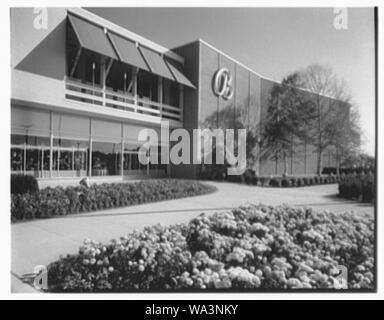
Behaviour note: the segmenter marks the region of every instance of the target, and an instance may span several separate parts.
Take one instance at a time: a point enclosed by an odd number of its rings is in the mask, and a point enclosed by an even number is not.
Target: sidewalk
[[[364,212],[374,214],[373,206],[336,198],[337,185],[325,185],[297,188],[264,188],[239,184],[213,182],[209,182],[217,187],[218,191],[212,194],[187,198],[94,212],[49,219],[31,221],[12,224],[11,228],[12,246],[12,272],[20,278],[24,274],[31,273],[36,265],[46,265],[58,259],[61,254],[76,253],[85,238],[106,243],[128,233],[133,229],[160,223],[165,224],[185,223],[203,212],[210,213],[227,210],[247,202],[262,203],[269,205],[279,205],[284,203],[295,206],[305,206],[312,207],[316,210],[327,210],[335,212],[353,211],[357,213]],[[12,286],[12,292],[25,292],[26,285],[12,275]]]

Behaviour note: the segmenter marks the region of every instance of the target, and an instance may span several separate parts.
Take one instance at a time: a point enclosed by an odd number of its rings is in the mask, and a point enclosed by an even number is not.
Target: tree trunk
[[[319,175],[321,174],[322,160],[322,128],[321,109],[321,105],[320,96],[318,93],[317,98],[317,102],[318,122],[318,148],[317,167],[317,174]]]
[[[338,150],[339,150],[337,146],[336,149],[336,175],[339,176],[340,174],[340,162],[341,162],[339,158],[339,154]]]
[[[285,150],[283,155],[284,157],[284,173],[285,177],[287,175],[288,167],[288,161],[287,156]]]
[[[275,160],[275,173],[277,176],[278,170],[278,157],[276,153]]]
[[[317,156],[317,174],[320,175],[322,170],[322,150],[319,148]]]

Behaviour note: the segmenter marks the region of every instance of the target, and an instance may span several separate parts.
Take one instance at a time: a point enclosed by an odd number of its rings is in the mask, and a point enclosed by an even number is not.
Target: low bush
[[[247,169],[243,174],[243,180],[248,184],[252,184],[253,177],[255,177],[255,171],[251,169]]]
[[[260,177],[259,179],[261,187],[262,186],[268,186],[270,182],[270,179],[266,177]]]
[[[360,200],[364,202],[373,202],[375,199],[375,191],[376,187],[375,182],[374,175],[370,173],[366,174],[362,174],[358,175],[354,174],[350,175],[345,175],[341,176],[339,184],[339,196],[343,198]]]
[[[50,188],[45,188],[35,193],[12,195],[11,202],[11,217],[12,221],[24,220],[40,218],[47,218],[82,212],[86,212],[126,206],[198,195],[212,192],[216,189],[212,186],[191,180],[163,179],[157,180],[145,180],[133,183],[124,183],[93,185],[88,188],[83,186],[71,187],[64,188],[60,187]]]
[[[225,290],[232,291],[245,290],[256,291],[310,289],[337,289],[339,284],[337,266],[342,265],[348,269],[348,289],[375,289],[374,246],[374,221],[372,215],[357,215],[350,213],[316,213],[310,209],[296,208],[284,206],[274,207],[259,205],[247,205],[228,212],[218,213],[211,216],[201,215],[184,225],[146,227],[141,231],[135,231],[122,238],[107,245],[99,244],[87,240],[76,255],[68,255],[48,266],[48,292],[87,292],[182,291]]]
[[[241,183],[245,182],[245,179],[243,175],[229,175],[228,174],[227,179],[230,182]]]
[[[281,187],[282,185],[282,179],[277,177],[274,177],[270,179],[269,184],[272,187]]]
[[[297,178],[296,181],[296,186],[299,187],[303,186],[304,184],[303,178]]]
[[[289,180],[287,178],[283,178],[281,181],[281,186],[284,187],[289,187],[291,185]]]
[[[12,174],[11,177],[11,194],[17,194],[34,193],[38,191],[39,190],[38,183],[35,177],[28,175],[16,174]]]
[[[227,173],[227,166],[224,164],[213,164],[209,165],[202,165],[201,170],[199,174],[199,178],[205,180],[212,180],[221,181],[226,179]]]
[[[374,200],[375,189],[375,185],[373,181],[367,180],[368,181],[364,181],[362,185],[362,201],[365,202],[373,202]]]
[[[356,182],[352,182],[350,190],[350,197],[353,198],[359,198],[362,192],[361,182],[359,181],[354,181]]]

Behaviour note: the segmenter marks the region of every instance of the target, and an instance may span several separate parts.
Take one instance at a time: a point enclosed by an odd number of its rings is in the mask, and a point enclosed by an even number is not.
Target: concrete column
[[[138,81],[138,74],[139,70],[138,68],[134,68],[133,71],[133,93],[132,91],[134,99],[135,110],[136,112],[136,107],[138,103],[137,85]]]
[[[49,177],[52,178],[53,159],[53,113],[54,112],[50,111],[50,148],[49,165]]]
[[[88,176],[91,177],[92,175],[92,141],[93,143],[92,134],[92,118],[90,118],[89,127],[89,154],[88,173],[89,173]]]
[[[105,105],[105,100],[104,102],[105,97],[106,81],[106,58],[102,56],[101,58],[100,67],[100,78],[102,90],[103,105]]]
[[[162,117],[163,105],[163,78],[160,76],[158,76],[158,101],[160,104],[160,117]]]
[[[124,175],[124,170],[123,166],[124,158],[124,126],[122,123],[121,128],[121,161],[120,159],[121,163],[121,167],[120,169],[121,171],[121,175],[123,179]]]
[[[184,86],[181,84],[179,84],[179,104],[181,119],[182,122],[183,120],[183,116],[184,100]]]
[[[305,140],[304,147],[304,172],[306,175],[307,171],[307,144]]]

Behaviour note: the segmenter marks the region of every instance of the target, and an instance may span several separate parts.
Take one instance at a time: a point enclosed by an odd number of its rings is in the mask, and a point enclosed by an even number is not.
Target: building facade
[[[115,180],[150,177],[166,177],[198,178],[200,174],[201,165],[167,165],[157,164],[141,165],[138,160],[138,151],[140,144],[137,139],[138,132],[145,127],[160,132],[161,120],[167,120],[171,129],[184,128],[190,131],[197,128],[211,127],[221,127],[223,123],[233,123],[234,129],[257,130],[266,118],[269,95],[272,87],[278,83],[263,77],[207,43],[201,40],[169,50],[87,11],[79,8],[52,8],[46,9],[18,8],[11,11],[11,173],[33,174],[41,181],[77,181],[87,176],[96,180]],[[293,152],[289,160],[289,174],[308,174],[316,172],[316,155],[310,146],[302,145],[302,152]],[[255,164],[260,175],[282,174],[282,163],[261,158]],[[335,154],[327,150],[323,161],[325,166],[335,166]],[[167,141],[161,141],[157,151],[160,157],[161,148],[169,148]]]

